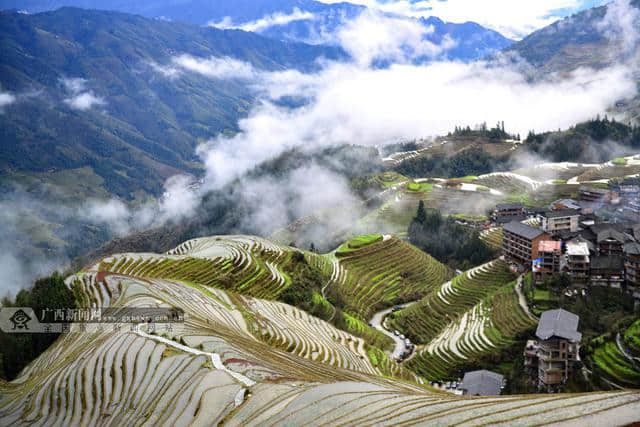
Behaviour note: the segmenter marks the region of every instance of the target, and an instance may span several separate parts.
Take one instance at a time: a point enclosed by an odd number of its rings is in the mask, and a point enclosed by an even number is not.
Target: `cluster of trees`
[[[457,154],[450,157],[444,154],[440,154],[428,157],[417,157],[405,160],[399,165],[394,168],[395,171],[406,176],[413,177],[435,176],[445,178],[449,178],[462,177],[470,175],[480,175],[502,170],[507,170],[509,163],[508,157],[493,157],[479,147],[472,147]]]
[[[478,232],[458,224],[450,217],[443,217],[439,210],[433,209],[426,209],[423,201],[419,202],[417,212],[408,229],[409,242],[428,253],[441,262],[462,270],[466,270],[489,261],[497,256],[496,251],[484,243],[480,238]]]
[[[547,132],[538,134],[534,131],[530,131],[525,141],[529,150],[551,161],[560,162],[564,161],[581,162],[601,162],[609,160],[617,155],[632,152],[640,147],[640,126],[630,126],[607,117],[602,118],[598,116],[594,119],[576,125],[565,131]]]
[[[385,145],[379,148],[380,154],[384,157],[388,156],[394,153],[411,151],[415,151],[419,149],[424,147],[420,145],[417,141],[411,141],[407,142],[404,142]]]
[[[6,380],[12,380],[19,374],[21,370],[42,353],[58,338],[59,333],[7,333],[0,331],[0,377]],[[2,301],[2,307],[31,307],[38,317],[44,308],[59,309],[68,309],[76,307],[74,295],[64,284],[62,273],[54,272],[51,276],[37,280],[31,289],[22,289],[13,300],[5,296]]]
[[[520,134],[513,135],[506,132],[505,129],[504,121],[497,123],[495,127],[488,129],[486,122],[483,123],[473,129],[469,126],[463,127],[456,126],[453,133],[449,132],[448,137],[467,137],[486,138],[492,141],[497,141],[511,139],[520,140]]]

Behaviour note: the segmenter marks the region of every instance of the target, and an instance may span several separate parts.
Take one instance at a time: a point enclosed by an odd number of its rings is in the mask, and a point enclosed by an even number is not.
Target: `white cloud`
[[[280,12],[265,16],[260,19],[240,24],[234,24],[230,17],[225,17],[221,22],[210,22],[208,25],[212,27],[223,29],[238,29],[251,32],[261,32],[273,26],[282,26],[297,21],[313,20],[314,16],[311,12],[303,11],[295,7],[290,14]]]
[[[427,35],[433,33],[433,27],[426,27],[416,20],[399,17],[392,17],[373,11],[365,11],[355,19],[347,22],[338,31],[336,38],[338,43],[361,65],[370,65],[373,61],[380,60],[399,62],[409,62],[413,59],[421,57],[435,57],[456,44],[452,39],[445,39],[439,46],[425,39]]]
[[[150,202],[136,209],[132,209],[123,202],[117,199],[103,200],[89,200],[78,210],[80,217],[95,224],[106,225],[111,232],[118,236],[124,236],[134,231],[162,225],[168,223],[173,223],[193,215],[201,200],[201,195],[197,189],[192,187],[193,178],[183,175],[176,175],[167,179],[164,185],[164,192],[161,198],[155,202]]]
[[[107,104],[103,97],[98,96],[92,91],[87,89],[88,80],[81,78],[63,78],[59,80],[70,94],[70,96],[64,99],[64,102],[72,108],[77,110],[84,111],[88,110],[95,106],[103,106]]]
[[[640,10],[632,6],[630,0],[615,0],[607,6],[607,11],[603,20],[598,23],[598,28],[608,39],[617,44],[620,48],[620,53],[622,57],[635,53],[640,39]]]
[[[72,108],[77,110],[84,111],[88,110],[95,106],[102,106],[106,105],[106,101],[101,97],[97,96],[91,91],[87,92],[84,92],[74,96],[65,99],[64,102]]]
[[[228,57],[221,57],[199,58],[184,54],[173,58],[172,61],[173,65],[192,72],[198,73],[210,78],[221,79],[251,79],[255,77],[255,72],[251,64]],[[162,74],[172,73],[171,68],[169,68]]]
[[[3,108],[16,102],[16,97],[13,95],[9,93],[5,92],[0,92],[0,112],[1,112]]]
[[[424,0],[411,2],[406,0],[393,0],[384,2],[375,0],[353,0],[352,3],[362,4],[371,8],[404,16],[421,17],[436,16],[446,21],[453,22],[463,22],[472,21],[500,32],[509,38],[520,39],[534,31],[552,23],[560,17],[594,4],[602,4],[606,0],[481,0]],[[318,0],[324,3],[338,3],[342,0]]]
[[[374,145],[401,138],[416,138],[446,133],[456,126],[484,122],[493,123],[504,120],[511,131],[524,134],[529,130],[543,131],[564,128],[603,112],[615,101],[636,94],[635,83],[628,68],[621,66],[599,71],[581,69],[564,78],[553,76],[534,83],[514,67],[489,65],[484,63],[465,64],[439,61],[425,66],[395,65],[383,70],[375,70],[354,65],[336,64],[313,76],[290,73],[262,80],[267,87],[272,82],[280,82],[276,91],[265,89],[266,93],[296,96],[299,88],[304,87],[306,96],[314,101],[299,109],[280,108],[266,101],[239,123],[241,132],[231,138],[218,137],[198,150],[208,170],[208,185],[217,187],[228,182],[249,168],[292,147],[328,145],[347,143]],[[292,92],[287,94],[283,87],[291,88]],[[287,78],[292,80],[281,86]]]
[[[86,89],[87,80],[82,78],[62,78],[61,81],[67,91],[73,94],[78,94]]]
[[[169,65],[163,66],[154,61],[149,61],[148,64],[152,70],[166,77],[171,79],[176,78],[181,75],[181,70],[176,67],[177,66]]]

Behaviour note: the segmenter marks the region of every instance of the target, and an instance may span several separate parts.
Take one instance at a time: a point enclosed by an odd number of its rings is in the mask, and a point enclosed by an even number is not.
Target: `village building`
[[[568,242],[566,245],[566,253],[567,271],[571,278],[572,284],[586,284],[590,274],[590,256],[589,247],[586,242]]]
[[[598,188],[585,186],[581,186],[579,192],[580,190],[580,198],[582,201],[593,202],[609,202],[611,198],[611,194],[610,190]]]
[[[626,287],[629,292],[634,293],[640,293],[640,243],[633,242],[625,244],[624,249],[624,257],[625,275]]]
[[[569,379],[579,358],[579,352],[582,335],[577,329],[579,321],[579,316],[561,309],[542,312],[536,332],[537,340],[529,340],[524,350],[525,362],[525,367],[537,380],[539,390],[554,391]]]
[[[542,229],[546,232],[552,234],[563,231],[578,232],[579,225],[580,211],[569,209],[564,210],[560,210],[547,212],[540,215]]]
[[[615,255],[622,256],[624,244],[628,239],[624,234],[612,228],[608,228],[598,233],[596,239],[598,255]]]
[[[600,286],[621,289],[624,284],[625,278],[625,269],[623,257],[619,255],[602,255],[600,256],[592,257],[590,261],[590,277],[589,282],[591,286]]]
[[[538,259],[538,253],[539,243],[544,240],[549,240],[549,235],[540,229],[515,221],[506,224],[503,228],[503,252],[506,257],[529,267],[534,259]]]
[[[504,224],[513,221],[521,221],[526,219],[526,212],[523,204],[519,203],[513,203],[511,204],[500,204],[496,205],[494,212],[494,220],[499,223]]]
[[[560,264],[562,256],[562,243],[559,241],[544,240],[539,242],[538,247],[538,258],[533,261],[532,266],[532,270],[536,284],[542,283],[546,279],[560,273]]]

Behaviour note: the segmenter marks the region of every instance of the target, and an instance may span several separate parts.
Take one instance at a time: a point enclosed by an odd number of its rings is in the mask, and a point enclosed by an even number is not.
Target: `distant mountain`
[[[421,18],[421,23],[426,26],[433,26],[434,32],[427,38],[435,44],[440,44],[446,35],[455,41],[456,45],[452,48],[446,51],[445,56],[451,59],[466,60],[471,60],[480,59],[513,45],[514,41],[493,30],[488,29],[474,22],[456,23],[445,22],[436,17],[431,17],[427,18]]]
[[[146,16],[190,23],[200,25],[211,25],[237,27],[275,39],[313,44],[331,44],[335,42],[335,33],[345,21],[356,17],[367,8],[346,2],[327,4],[311,0],[154,0],[142,2],[91,0],[0,0],[0,9],[17,9],[29,12],[39,12],[65,6],[71,6],[94,9],[114,10]],[[419,19],[420,23],[435,30],[426,38],[439,45],[447,36],[457,44],[444,54],[443,58],[468,61],[482,58],[510,46],[514,41],[506,38],[497,32],[483,27],[473,22],[459,23],[446,23],[435,17]]]
[[[620,59],[619,55],[622,49],[618,40],[614,37],[607,37],[607,29],[603,27],[608,6],[602,6],[583,11],[556,22],[531,34],[522,40],[507,48],[505,52],[516,53],[536,67],[547,72],[562,71],[570,71],[582,66],[586,66],[598,68],[605,67]],[[640,8],[640,0],[631,1],[632,7]],[[626,37],[631,34],[621,34]],[[640,27],[635,29],[640,32]]]
[[[636,78],[640,88],[640,68],[637,61],[632,60],[637,54],[640,43],[640,23],[634,19],[622,20],[619,15],[630,16],[634,14],[640,17],[640,0],[632,0],[629,5],[637,10],[620,10],[607,16],[608,6],[602,6],[586,10],[556,22],[535,32],[504,50],[508,54],[514,54],[532,64],[540,77],[552,73],[567,73],[582,67],[600,69],[622,63],[635,67]],[[611,106],[611,112],[637,122],[640,118],[640,95],[630,101],[622,100]]]
[[[198,141],[209,138],[223,131],[235,131],[238,121],[251,107],[254,98],[244,83],[232,80],[216,80],[189,73],[174,81],[153,70],[153,64],[169,64],[175,55],[188,54],[197,57],[231,57],[251,64],[258,69],[273,70],[287,69],[312,70],[318,57],[338,59],[345,56],[339,49],[280,42],[242,31],[228,31],[169,22],[113,12],[64,8],[56,11],[32,15],[0,12],[0,92],[11,92],[18,100],[0,114],[0,177],[24,172],[39,173],[87,167],[102,180],[108,191],[126,199],[132,198],[134,189],[151,194],[158,194],[165,178],[180,171],[196,171],[194,151]],[[94,108],[82,108],[92,101],[93,96]]]

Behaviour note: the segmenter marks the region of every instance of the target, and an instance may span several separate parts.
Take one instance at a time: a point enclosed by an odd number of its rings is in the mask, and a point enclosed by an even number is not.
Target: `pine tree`
[[[420,200],[417,211],[416,218],[415,216],[415,221],[423,225],[426,219],[426,212],[424,202]]]

